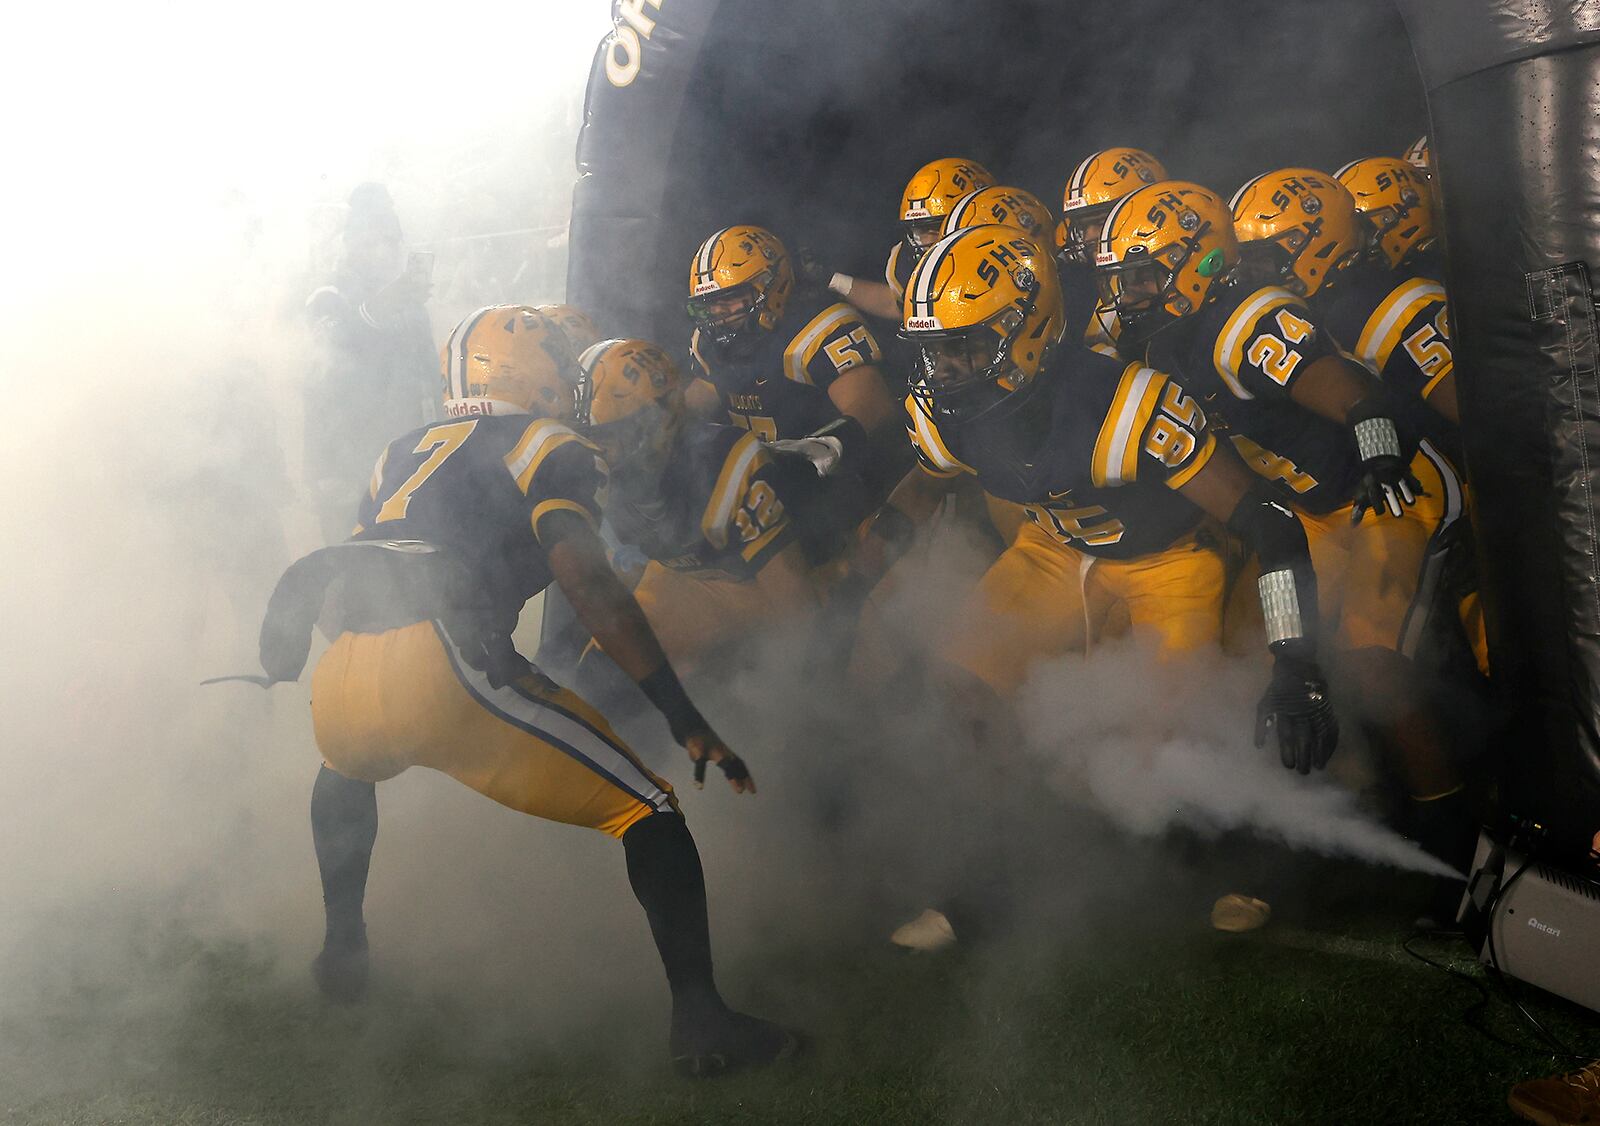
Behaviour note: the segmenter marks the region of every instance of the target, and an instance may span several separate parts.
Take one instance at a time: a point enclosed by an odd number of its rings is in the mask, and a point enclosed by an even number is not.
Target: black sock
[[[705,888],[701,863],[694,841],[680,813],[655,813],[634,824],[622,837],[630,883],[645,912],[666,973],[673,1000],[674,1014],[692,1018],[695,1014],[720,1011],[723,1006],[713,980]]]
[[[325,942],[329,945],[357,945],[364,941],[363,901],[373,847],[378,829],[375,784],[350,779],[323,765],[314,783],[311,804],[311,820],[314,846],[322,882],[327,924]]]

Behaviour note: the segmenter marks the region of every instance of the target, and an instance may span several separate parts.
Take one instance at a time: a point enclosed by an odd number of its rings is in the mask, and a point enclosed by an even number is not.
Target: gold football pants
[[[1041,659],[1086,651],[1091,643],[1127,632],[1155,639],[1163,657],[1191,653],[1219,643],[1225,566],[1219,552],[1202,544],[1193,532],[1168,550],[1131,560],[1102,560],[1067,546],[1030,521],[1021,526],[1012,545],[989,567],[939,648],[940,656],[981,680],[1002,697],[1011,697],[1025,681],[1032,665]]]
[[[651,560],[634,594],[670,662],[682,675],[694,674],[711,656],[755,634],[765,626],[788,619],[807,608],[776,605],[754,580],[744,581],[711,573],[675,571]]]
[[[536,674],[495,689],[484,675],[465,664],[441,627],[431,621],[379,633],[343,633],[318,662],[312,678],[312,711],[316,742],[329,767],[346,777],[373,782],[386,780],[415,765],[439,770],[511,809],[546,819],[597,829],[619,839],[633,824],[655,812],[677,808],[670,786],[646,770],[599,713],[575,694]]]
[[[1325,644],[1340,652],[1375,647],[1415,657],[1444,571],[1446,536],[1462,513],[1462,487],[1452,466],[1432,445],[1424,441],[1410,466],[1425,493],[1397,519],[1386,512],[1367,511],[1358,524],[1351,524],[1352,505],[1321,515],[1301,514],[1318,580],[1318,594]]]

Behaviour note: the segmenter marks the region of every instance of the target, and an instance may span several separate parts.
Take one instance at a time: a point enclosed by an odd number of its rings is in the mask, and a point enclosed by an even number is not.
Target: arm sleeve
[[[784,353],[785,376],[795,381],[825,389],[839,376],[859,366],[879,364],[882,359],[882,352],[874,336],[854,307],[841,302],[830,305],[811,319],[791,341]]]
[[[1214,369],[1237,399],[1286,398],[1298,376],[1320,358],[1340,352],[1330,335],[1319,326],[1302,299],[1278,287],[1264,287],[1249,296],[1231,312],[1213,344]]]
[[[903,402],[908,415],[907,428],[919,466],[932,476],[949,479],[974,471],[952,455],[932,420],[918,403],[914,396],[908,395]]]
[[[1161,482],[1174,489],[1181,488],[1198,473],[1214,454],[1217,442],[1196,399],[1167,375],[1135,363],[1126,366],[1097,438],[1090,473],[1096,487],[1127,485],[1142,479]]]
[[[1369,317],[1356,340],[1353,356],[1394,390],[1407,398],[1426,398],[1453,369],[1453,354],[1444,288],[1436,282],[1415,277],[1395,288]]]
[[[769,559],[792,541],[796,532],[779,490],[779,474],[769,450],[752,431],[741,436],[725,457],[702,518],[702,534],[733,572],[746,578],[753,577]]]
[[[541,522],[555,511],[576,513],[598,530],[608,479],[608,470],[597,449],[565,426],[550,419],[539,419],[530,425],[505,459],[506,466],[525,496],[530,525],[536,539],[541,539]]]

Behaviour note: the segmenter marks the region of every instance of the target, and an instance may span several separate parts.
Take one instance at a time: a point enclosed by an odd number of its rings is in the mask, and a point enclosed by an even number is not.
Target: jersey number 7
[[[374,522],[379,523],[405,518],[412,496],[445,461],[461,447],[476,426],[478,419],[435,426],[426,431],[412,453],[430,454],[402,485],[385,500]]]

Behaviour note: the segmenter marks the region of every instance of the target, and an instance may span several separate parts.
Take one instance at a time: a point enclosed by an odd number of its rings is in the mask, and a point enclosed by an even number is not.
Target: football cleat
[[[1561,1076],[1528,1080],[1517,1084],[1511,1089],[1507,1101],[1511,1110],[1522,1118],[1542,1126],[1576,1126],[1600,1123],[1600,1060],[1575,1072]]]
[[[1271,913],[1270,905],[1259,899],[1231,892],[1217,899],[1211,911],[1210,919],[1212,927],[1217,930],[1230,933],[1243,933],[1259,929],[1269,921]]]
[[[893,944],[916,953],[934,953],[954,945],[957,941],[957,936],[947,917],[937,910],[929,908],[891,933],[890,940]]]
[[[364,936],[355,944],[326,944],[312,964],[312,975],[324,999],[337,1004],[352,1004],[362,999],[366,991],[369,973],[369,960],[367,944]]]
[[[675,1013],[670,1043],[672,1066],[682,1077],[697,1079],[713,1078],[736,1070],[766,1066],[799,1055],[803,1047],[800,1035],[772,1022],[725,1009],[712,1018],[692,1022],[679,1020]]]

